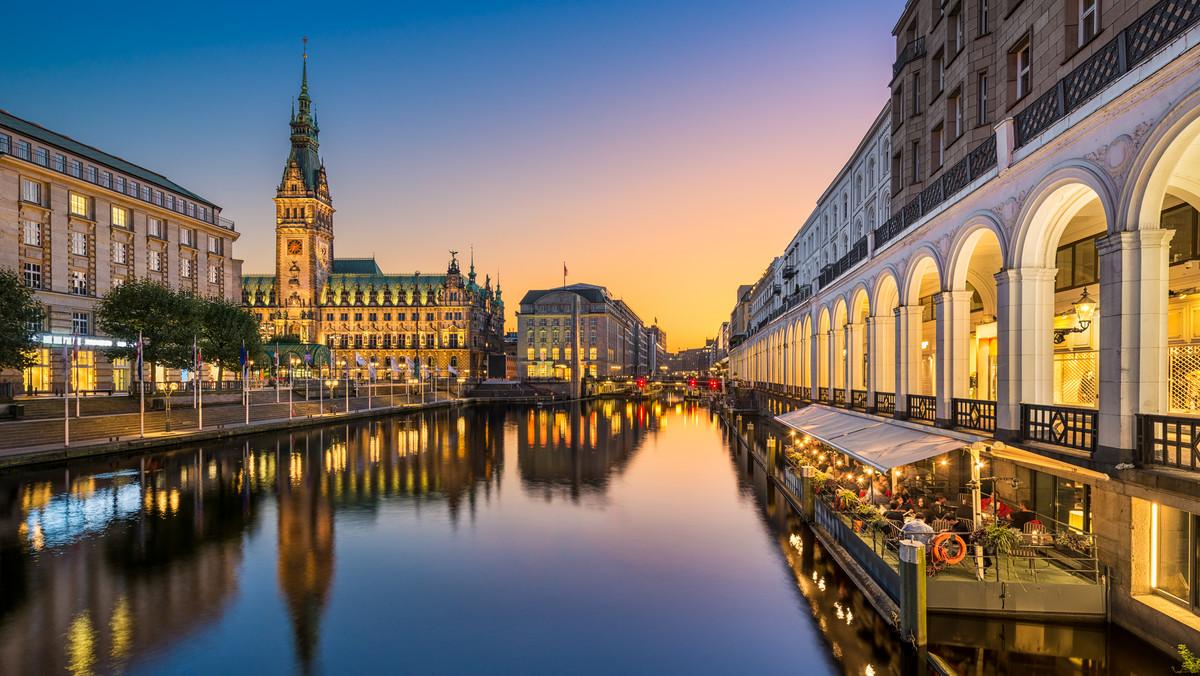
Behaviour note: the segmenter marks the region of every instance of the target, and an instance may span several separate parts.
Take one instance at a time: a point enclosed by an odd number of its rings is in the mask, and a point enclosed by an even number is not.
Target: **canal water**
[[[690,404],[609,401],[565,407],[473,407],[257,436],[229,443],[0,474],[0,672],[16,674],[403,673],[775,673],[871,675],[925,673],[908,660],[884,619],[875,614],[745,453],[707,410]],[[1168,674],[1171,662],[1117,629],[933,617],[931,649],[965,674]]]

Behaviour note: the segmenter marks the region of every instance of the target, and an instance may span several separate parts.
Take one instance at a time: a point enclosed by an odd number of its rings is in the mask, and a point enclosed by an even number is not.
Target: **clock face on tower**
[[[300,255],[302,251],[302,244],[301,240],[292,239],[287,241],[287,255]]]

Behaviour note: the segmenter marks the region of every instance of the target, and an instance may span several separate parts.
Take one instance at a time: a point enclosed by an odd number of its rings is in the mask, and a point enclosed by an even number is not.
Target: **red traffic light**
[[[637,380],[637,387],[640,389],[644,389],[646,384],[646,379],[643,377],[639,377]]]
[[[709,388],[713,390],[717,390],[720,386],[720,382],[716,379],[710,379],[709,383]]]
[[[689,377],[688,384],[689,388],[695,388],[697,385],[697,379],[694,377],[690,378]]]

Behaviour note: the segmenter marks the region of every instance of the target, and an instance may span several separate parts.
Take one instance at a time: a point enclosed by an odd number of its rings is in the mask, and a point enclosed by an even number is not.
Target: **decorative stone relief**
[[[1118,190],[1122,189],[1127,179],[1132,160],[1136,155],[1153,125],[1153,120],[1147,120],[1136,126],[1132,134],[1121,134],[1106,146],[1102,146],[1095,151],[1084,155],[1085,158],[1101,167],[1109,174]]]
[[[1010,197],[1002,203],[991,208],[991,211],[996,214],[1007,236],[1011,236],[1015,224],[1015,220],[1028,196],[1029,190],[1023,190],[1015,197]]]
[[[941,255],[941,260],[944,262],[948,261],[949,255],[949,249],[954,232],[945,232],[933,243]]]

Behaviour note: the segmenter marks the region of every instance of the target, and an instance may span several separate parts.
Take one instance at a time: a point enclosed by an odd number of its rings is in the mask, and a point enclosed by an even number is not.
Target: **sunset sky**
[[[886,101],[895,46],[889,33],[902,8],[901,0],[842,3],[789,0],[598,1],[176,4],[98,3],[12,4],[0,53],[4,110],[168,176],[219,205],[242,233],[233,250],[247,274],[274,270],[273,198],[288,151],[288,115],[299,88],[302,36],[308,36],[310,88],[335,205],[335,253],[340,257],[375,256],[385,272],[443,271],[452,248],[465,260],[473,246],[478,273],[500,278],[509,310],[507,329],[525,290],[561,285],[564,260],[569,281],[606,285],[649,324],[658,318],[672,350],[701,346],[729,316],[737,285],[752,283],[789,240]]]

